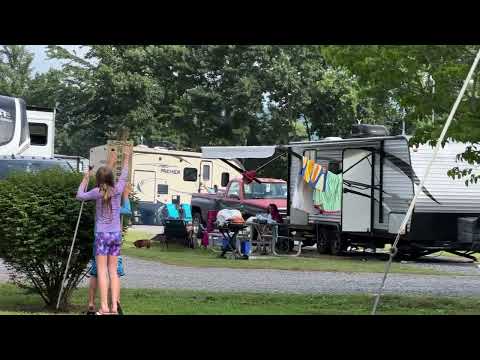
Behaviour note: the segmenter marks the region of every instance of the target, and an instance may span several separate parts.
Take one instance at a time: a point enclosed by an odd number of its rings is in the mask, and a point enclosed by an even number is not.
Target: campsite
[[[46,51],[50,60],[64,64],[43,73],[22,73],[29,82],[22,92],[0,80],[0,214],[0,315],[329,315],[472,315],[480,312],[480,253],[479,120],[480,98],[478,86],[480,47],[471,45],[375,46],[371,45],[333,46],[114,45],[110,53],[101,45],[82,46],[84,57],[57,45],[2,45],[0,64],[7,64],[14,54],[29,67],[36,51]],[[102,254],[100,234],[120,234],[112,254]],[[5,76],[14,84],[24,66]],[[107,289],[111,311],[104,310]],[[108,220],[105,209],[118,218]],[[432,101],[432,93],[443,94]],[[427,64],[433,53],[437,60]]]

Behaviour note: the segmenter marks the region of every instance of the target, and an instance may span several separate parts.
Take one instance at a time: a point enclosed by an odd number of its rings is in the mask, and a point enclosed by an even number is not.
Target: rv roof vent
[[[355,124],[352,128],[352,132],[350,137],[355,138],[377,137],[384,136],[388,136],[388,131],[386,127],[384,126],[379,125],[359,124]]]

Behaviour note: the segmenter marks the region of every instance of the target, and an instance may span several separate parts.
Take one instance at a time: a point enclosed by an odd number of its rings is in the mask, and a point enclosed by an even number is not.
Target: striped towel
[[[327,172],[328,166],[325,165],[315,164],[313,169],[312,172],[309,185],[315,190],[323,192],[326,190],[326,184]]]
[[[303,161],[302,167],[299,173],[299,176],[304,176],[305,172],[307,166],[308,158],[304,157],[302,157],[302,161]]]
[[[315,164],[316,163],[312,160],[308,160],[307,163],[304,174],[304,179],[307,184],[310,182],[311,175],[313,168],[313,167]]]

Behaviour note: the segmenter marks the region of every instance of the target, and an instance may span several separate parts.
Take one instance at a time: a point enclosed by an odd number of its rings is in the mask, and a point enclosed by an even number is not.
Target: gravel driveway
[[[122,286],[126,288],[145,288],[184,289],[214,291],[234,291],[257,292],[286,293],[322,293],[331,294],[354,293],[374,293],[380,284],[382,274],[305,271],[268,270],[244,269],[212,268],[198,268],[168,265],[155,262],[126,257],[125,261],[127,274],[122,280]],[[478,275],[462,276],[447,276],[400,274],[390,274],[387,281],[385,293],[408,294],[425,294],[449,296],[480,296],[480,270],[472,264],[468,264],[470,270]],[[5,267],[0,263],[0,281],[6,282]],[[87,285],[85,280],[82,285]]]

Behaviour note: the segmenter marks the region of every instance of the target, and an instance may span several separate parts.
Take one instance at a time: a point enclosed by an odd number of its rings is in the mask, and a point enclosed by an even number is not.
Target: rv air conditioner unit
[[[389,136],[388,131],[385,126],[378,125],[356,124],[352,127],[351,139],[352,138],[361,138],[374,137]]]

